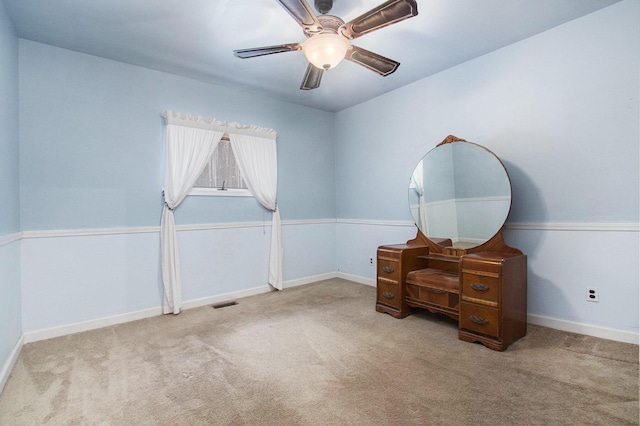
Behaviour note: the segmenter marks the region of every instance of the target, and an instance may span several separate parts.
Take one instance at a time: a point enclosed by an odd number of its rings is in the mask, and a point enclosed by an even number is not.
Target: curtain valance
[[[166,124],[173,124],[183,126],[223,132],[230,135],[233,134],[252,136],[273,140],[277,139],[277,133],[275,130],[254,125],[245,125],[235,122],[227,122],[219,120],[215,118],[209,118],[197,115],[182,113],[169,110],[163,113],[162,116],[166,120]]]

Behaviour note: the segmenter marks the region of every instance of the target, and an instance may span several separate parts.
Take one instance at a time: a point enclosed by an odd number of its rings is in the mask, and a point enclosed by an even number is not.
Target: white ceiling
[[[418,16],[354,39],[354,44],[400,62],[401,66],[394,74],[384,77],[346,60],[324,74],[320,88],[310,91],[298,90],[308,63],[300,51],[241,60],[233,56],[232,50],[305,41],[302,29],[275,0],[2,0],[17,29],[19,37],[140,66],[172,73],[220,85],[251,90],[294,103],[330,111],[338,111],[582,16],[612,4],[620,0],[418,0]],[[330,14],[338,16],[347,22],[378,5],[385,0],[335,0]]]

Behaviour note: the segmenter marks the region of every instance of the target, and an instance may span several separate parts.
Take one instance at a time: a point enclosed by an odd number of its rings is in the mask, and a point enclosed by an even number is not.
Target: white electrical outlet
[[[586,295],[587,301],[594,302],[599,302],[599,293],[598,288],[594,287],[587,287],[586,290]]]
[[[370,258],[369,264],[372,265],[373,265],[373,258]]]

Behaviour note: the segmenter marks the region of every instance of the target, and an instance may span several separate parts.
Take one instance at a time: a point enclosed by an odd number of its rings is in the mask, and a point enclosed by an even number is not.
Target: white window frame
[[[240,188],[226,188],[223,190],[219,188],[199,187],[192,187],[188,195],[192,196],[235,197],[253,197],[253,196],[248,189]],[[229,141],[226,133],[222,140]],[[208,163],[207,167],[210,165]]]
[[[210,196],[233,197],[251,197],[253,196],[248,189],[238,189],[234,188],[222,190],[217,188],[211,188],[195,187],[191,189],[188,195],[193,196]]]

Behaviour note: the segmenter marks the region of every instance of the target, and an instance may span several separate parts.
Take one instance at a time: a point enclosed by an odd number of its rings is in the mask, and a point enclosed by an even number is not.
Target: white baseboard
[[[235,299],[251,296],[272,291],[270,285],[266,285],[262,286],[256,287],[250,289],[227,293],[219,295],[187,301],[183,302],[182,310],[197,308],[204,306],[213,305],[218,303],[231,301]]]
[[[636,333],[613,329],[587,324],[532,314],[528,314],[527,319],[529,324],[538,325],[554,329],[590,336],[632,344],[639,344],[639,335]]]
[[[21,337],[15,354],[16,358],[23,344],[100,328],[156,316],[162,315],[161,306],[137,311],[44,329],[26,332]],[[537,315],[529,313],[527,321],[531,324],[538,325],[560,330],[612,340],[635,344],[639,344],[639,335],[635,333],[565,320]],[[271,286],[265,285],[249,289],[183,302],[183,309],[190,309],[263,293],[271,291]],[[283,284],[285,289],[333,278],[340,278],[366,285],[375,286],[375,280],[341,272],[324,274],[287,281]],[[15,359],[10,358],[2,371],[3,376],[8,365],[14,365]]]
[[[23,335],[25,344],[48,339],[91,330],[133,321],[151,317],[161,315],[162,311],[161,307],[156,307],[132,312],[94,319],[86,321],[69,324],[43,329],[26,332]]]
[[[23,334],[25,344],[38,341],[96,329],[162,315],[162,307],[155,307],[142,310],[121,314],[80,322],[27,332]],[[267,285],[250,289],[203,298],[184,301],[181,309],[185,310],[232,300],[238,298],[250,296],[270,291],[270,287]]]
[[[23,336],[21,335],[16,344],[9,357],[3,366],[0,372],[0,394],[1,394],[7,381],[16,362],[22,349],[24,342]]]
[[[24,344],[48,339],[124,323],[161,315],[162,315],[162,307],[156,307],[137,311],[105,317],[90,320],[43,329],[25,332],[21,338]],[[195,308],[255,295],[272,291],[270,285],[265,285],[244,290],[222,294],[214,296],[184,301],[182,308],[183,310]],[[336,277],[335,272],[301,279],[286,281],[283,287],[288,288],[298,286]]]
[[[634,344],[639,344],[639,334],[637,333],[619,330],[582,323],[579,323],[561,319],[531,314],[527,314],[528,323],[554,329],[616,341]],[[337,276],[344,279],[371,286],[376,286],[375,280],[339,272],[338,271]]]
[[[182,309],[190,309],[220,303],[273,291],[272,287],[268,285],[264,285],[248,289],[214,296],[192,300],[183,302]],[[293,280],[286,281],[282,284],[284,289],[308,284],[328,279],[334,278],[338,275],[334,273],[328,273],[326,274],[319,275]]]
[[[338,274],[334,272],[318,275],[292,280],[287,281],[283,283],[284,289],[303,285],[314,283],[320,281],[331,279],[338,277]]]
[[[338,272],[336,277],[366,285],[375,287],[376,285],[376,280],[354,275]]]

